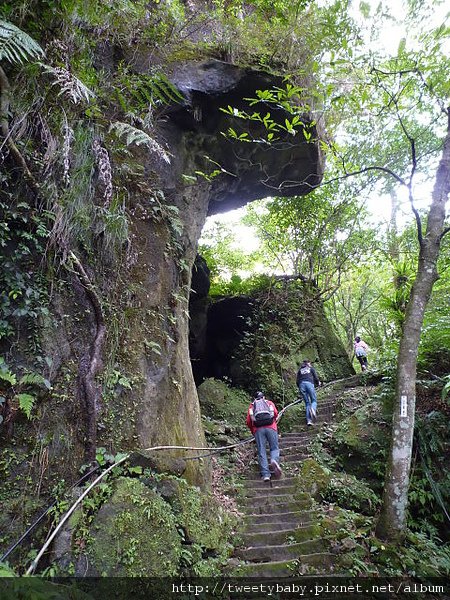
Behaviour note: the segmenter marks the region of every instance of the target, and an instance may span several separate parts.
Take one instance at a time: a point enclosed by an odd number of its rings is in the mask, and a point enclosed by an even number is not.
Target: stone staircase
[[[265,482],[261,481],[257,466],[247,474],[238,502],[243,515],[243,524],[240,542],[231,560],[232,566],[231,575],[235,577],[282,578],[308,574],[323,574],[332,575],[334,571],[334,555],[330,553],[328,540],[321,536],[311,497],[299,490],[297,474],[302,460],[308,457],[308,446],[324,423],[333,420],[334,404],[333,399],[319,400],[317,422],[313,427],[307,427],[303,416],[296,432],[283,434],[283,420],[279,425],[280,462],[283,470],[283,477],[277,481]],[[284,414],[283,419],[289,418],[288,414]]]

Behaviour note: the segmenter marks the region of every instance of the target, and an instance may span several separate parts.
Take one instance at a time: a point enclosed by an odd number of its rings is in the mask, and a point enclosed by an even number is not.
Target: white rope
[[[26,571],[25,576],[32,575],[40,559],[48,548],[64,524],[82,501],[97,484],[104,477],[115,467],[122,463],[130,457],[130,452],[118,461],[109,467],[98,476],[79,497],[63,516],[53,532],[49,537]],[[145,452],[151,451],[168,450],[195,450],[193,451],[213,450],[218,452],[224,450],[231,449],[240,445],[254,441],[254,438],[250,438],[244,441],[236,443],[231,445],[211,448],[212,447],[195,447],[170,445],[164,446],[157,446],[144,449]],[[277,418],[277,424],[285,411],[292,406],[304,400],[300,399],[288,405],[281,410]]]
[[[115,467],[129,458],[129,454],[126,455],[99,475],[86,489],[64,515],[53,532],[49,537],[37,555],[32,562],[25,574],[25,576],[31,575],[34,571],[38,562],[63,525],[78,506],[96,484],[108,473]]]

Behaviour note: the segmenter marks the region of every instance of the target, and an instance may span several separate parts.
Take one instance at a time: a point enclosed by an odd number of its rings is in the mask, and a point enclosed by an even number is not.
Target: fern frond
[[[41,375],[37,373],[26,373],[20,378],[19,383],[21,385],[44,385],[48,389],[52,388],[50,382]]]
[[[19,406],[22,411],[26,414],[27,418],[30,418],[32,408],[36,400],[36,397],[29,394],[23,393],[19,393],[16,397],[19,402]]]
[[[81,101],[89,102],[95,95],[83,82],[66,69],[62,67],[52,67],[47,65],[41,64],[42,69],[55,78],[51,85],[57,85],[61,88],[57,96],[65,95],[75,104]]]
[[[170,82],[168,78],[162,73],[157,73],[159,74],[153,76],[151,80],[153,94],[163,103],[168,104],[172,102],[179,103],[184,101],[184,97],[179,91],[174,84]]]
[[[169,155],[166,151],[160,144],[141,129],[139,129],[127,123],[116,121],[110,125],[109,131],[114,133],[119,137],[125,137],[125,139],[127,146],[134,144],[139,146],[144,145],[146,146],[161,159],[170,164],[170,159]]]
[[[9,370],[0,370],[0,380],[6,381],[12,386],[16,385],[17,381],[16,375]]]
[[[44,51],[36,41],[26,33],[11,23],[0,19],[0,60],[4,59],[12,63],[22,63],[28,60],[40,58],[44,55]]]
[[[143,110],[149,106],[166,105],[176,103],[182,103],[185,99],[175,85],[162,73],[158,73],[154,75],[141,75],[133,77],[129,76],[125,83],[126,88],[136,102],[139,108]],[[120,101],[121,93],[118,92]],[[122,95],[122,99],[126,102]]]

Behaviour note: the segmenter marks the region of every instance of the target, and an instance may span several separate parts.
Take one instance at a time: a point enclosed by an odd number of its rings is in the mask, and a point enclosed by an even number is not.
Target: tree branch
[[[93,285],[83,266],[77,256],[71,251],[70,256],[73,262],[75,270],[79,279],[94,310],[95,321],[96,325],[96,332],[91,344],[88,356],[83,356],[80,361],[79,373],[80,391],[83,397],[86,411],[86,422],[87,436],[85,449],[88,461],[94,461],[96,454],[97,426],[97,416],[101,391],[100,385],[95,382],[95,378],[102,365],[102,353],[106,330],[102,309]]]

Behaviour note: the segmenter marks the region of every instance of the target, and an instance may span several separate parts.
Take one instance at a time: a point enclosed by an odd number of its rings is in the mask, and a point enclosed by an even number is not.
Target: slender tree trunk
[[[406,516],[415,414],[415,389],[418,349],[425,310],[431,294],[433,286],[438,277],[437,268],[441,240],[444,230],[445,206],[450,190],[450,109],[447,109],[447,132],[440,162],[437,170],[431,205],[429,210],[425,237],[421,241],[417,273],[406,312],[399,349],[396,388],[396,402],[394,407],[391,448],[387,468],[381,513],[377,525],[376,532],[379,537],[391,541],[399,541],[404,535],[406,524]]]
[[[399,262],[398,238],[398,234],[397,217],[399,208],[399,204],[397,196],[395,190],[390,190],[391,204],[391,214],[390,221],[388,229],[388,242],[389,254],[391,258],[394,262]]]

